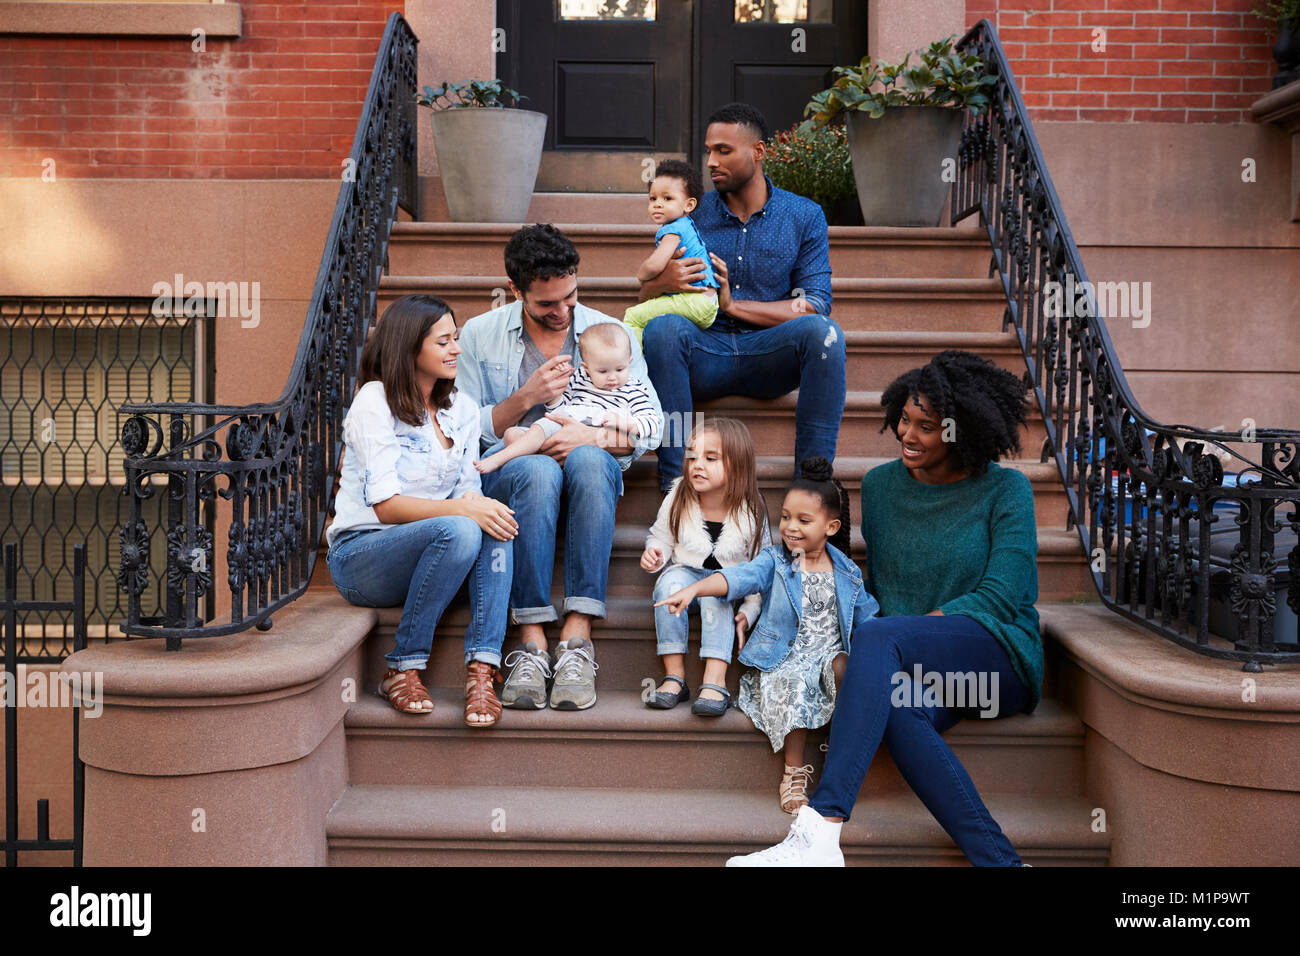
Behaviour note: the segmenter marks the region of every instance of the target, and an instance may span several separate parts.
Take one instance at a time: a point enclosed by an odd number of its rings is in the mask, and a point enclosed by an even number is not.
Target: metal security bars
[[[119,581],[128,598],[123,631],[132,635],[167,638],[167,649],[179,649],[182,639],[270,627],[271,614],[306,591],[333,494],[333,482],[342,448],[341,422],[352,393],[361,348],[375,316],[380,276],[385,264],[389,234],[399,206],[412,211],[415,197],[416,38],[399,13],[387,21],[343,179],[299,344],[285,389],[276,402],[242,406],[184,403],[131,404],[121,434],[130,503],[129,514],[121,529]],[[222,575],[228,588],[229,618],[221,622],[205,606]],[[163,535],[153,532],[144,519],[148,508],[158,507],[161,496],[166,513]],[[143,613],[151,589],[162,588],[160,614]],[[149,571],[157,554],[165,555],[165,578],[159,585]],[[210,521],[224,499],[216,534]]]
[[[996,81],[987,113],[965,116],[953,202],[954,222],[978,212],[994,250],[990,269],[999,275],[1007,301],[1003,326],[1016,330],[1027,365],[1027,377],[1043,415],[1048,435],[1043,452],[1057,463],[1070,500],[1069,522],[1090,558],[1094,582],[1104,604],[1139,624],[1199,653],[1246,662],[1245,670],[1257,671],[1262,663],[1300,661],[1295,615],[1300,611],[1300,431],[1262,427],[1238,436],[1188,426],[1159,424],[1143,411],[1128,385],[996,31],[983,19],[958,42],[958,49],[979,55]]]
[[[120,408],[131,401],[193,401],[209,397],[212,384],[211,318],[206,307],[191,315],[176,313],[148,298],[0,298],[0,541],[17,545],[16,591],[23,600],[67,602],[73,593],[73,545],[85,543],[90,586],[87,595],[88,628],[94,637],[110,638],[125,612],[125,602],[117,584],[118,532],[127,517],[126,474],[118,435],[126,418]],[[44,657],[68,655],[72,628],[57,612],[28,614],[19,638]],[[148,529],[161,529],[162,513],[157,507],[143,510],[140,519]],[[146,571],[156,582],[166,572],[161,560]]]

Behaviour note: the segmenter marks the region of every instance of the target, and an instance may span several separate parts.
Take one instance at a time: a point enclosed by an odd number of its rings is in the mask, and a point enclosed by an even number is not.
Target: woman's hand
[[[691,585],[670,595],[663,600],[655,603],[654,607],[666,606],[671,613],[678,617],[688,607],[697,596],[696,585]]]
[[[642,555],[640,564],[643,570],[652,573],[660,569],[665,559],[664,555],[660,549],[654,546],[647,546]]]
[[[462,504],[463,514],[476,522],[483,531],[498,540],[506,541],[514,539],[518,532],[518,526],[513,517],[514,512],[503,503],[476,492],[468,492],[459,499]]]
[[[748,621],[744,611],[738,611],[735,616],[737,647],[737,652],[743,649],[745,643],[748,626]]]

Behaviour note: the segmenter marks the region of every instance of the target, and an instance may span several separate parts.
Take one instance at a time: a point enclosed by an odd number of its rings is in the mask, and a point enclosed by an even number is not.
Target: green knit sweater
[[[985,474],[946,484],[930,485],[914,480],[900,458],[872,469],[862,480],[862,531],[866,546],[864,587],[879,600],[883,616],[924,615],[938,608],[943,614],[969,616],[990,632],[1006,650],[1015,671],[1029,691],[1028,712],[1039,703],[1043,673],[1043,651],[1035,602],[1037,595],[1037,541],[1032,490],[1029,480],[1020,472],[991,464]]]

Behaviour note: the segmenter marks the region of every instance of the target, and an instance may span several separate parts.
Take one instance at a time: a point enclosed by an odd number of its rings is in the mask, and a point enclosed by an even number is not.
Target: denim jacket
[[[802,574],[781,544],[767,546],[754,560],[721,570],[728,583],[727,600],[737,600],[755,592],[762,594],[762,613],[737,659],[742,663],[766,672],[780,664],[794,645],[801,618],[803,605]],[[858,628],[879,613],[879,603],[865,590],[858,566],[829,543],[825,548],[831,559],[835,577],[835,590],[841,638],[845,652],[849,652],[851,640],[859,636]]]
[[[495,405],[505,400],[517,390],[524,349],[522,303],[517,299],[511,304],[468,319],[462,328],[459,344],[464,352],[459,363],[456,386],[480,406],[481,450],[485,451],[500,440],[493,427],[492,412]],[[629,335],[632,351],[630,377],[640,379],[645,386],[656,417],[662,417],[662,407],[649,377],[642,351],[634,336]],[[602,322],[618,322],[620,320],[578,303],[573,310],[573,323],[579,354],[573,357],[573,364],[577,366],[581,355],[581,335],[591,325]],[[658,446],[663,432],[660,428],[657,435],[639,436],[632,455],[614,458],[624,472],[636,458]]]

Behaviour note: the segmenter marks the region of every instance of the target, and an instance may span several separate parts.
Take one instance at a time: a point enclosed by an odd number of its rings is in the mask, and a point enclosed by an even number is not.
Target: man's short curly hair
[[[533,281],[552,279],[576,273],[580,259],[577,249],[563,232],[551,224],[539,224],[520,228],[511,236],[505,247],[504,256],[507,275],[519,290],[526,293]]]
[[[909,402],[925,395],[941,420],[952,419],[955,427],[949,453],[954,469],[976,475],[984,473],[990,463],[1020,449],[1019,429],[1025,426],[1027,418],[1026,385],[1018,376],[973,353],[960,350],[947,350],[933,357],[927,365],[907,372],[895,379],[882,393],[881,404],[885,411],[885,424],[880,431],[891,430],[898,438],[898,427],[904,407]]]
[[[770,135],[769,125],[763,113],[749,103],[733,102],[720,107],[709,116],[706,122],[706,127],[715,123],[736,124],[747,128],[760,140],[767,140]]]

